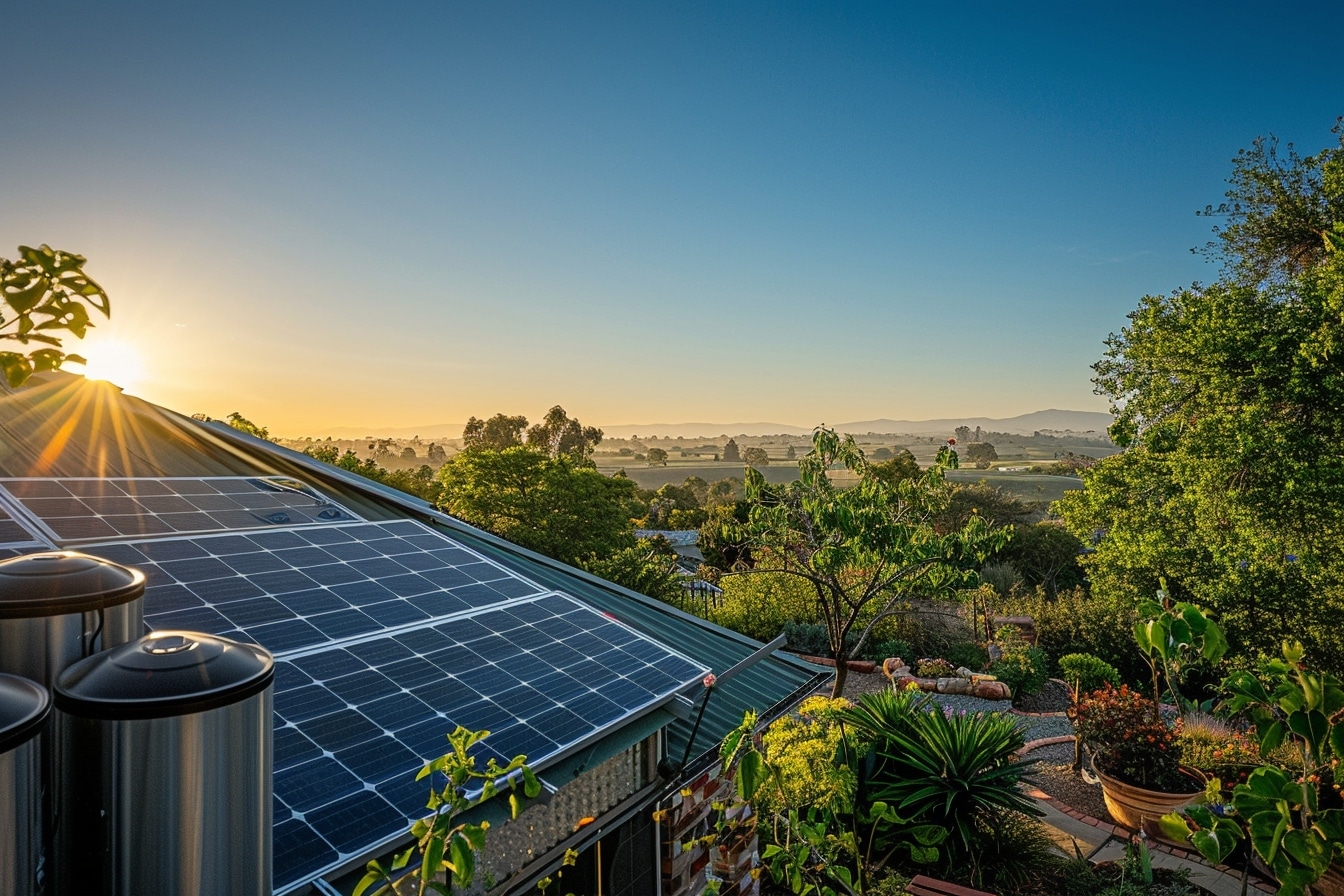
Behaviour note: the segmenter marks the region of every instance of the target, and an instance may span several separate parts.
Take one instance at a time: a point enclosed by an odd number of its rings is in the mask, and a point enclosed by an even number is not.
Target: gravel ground
[[[1035,761],[1028,775],[1029,781],[1057,800],[1081,812],[1103,821],[1111,820],[1105,809],[1099,785],[1089,784],[1072,771],[1073,747],[1071,743],[1041,747],[1028,753],[1026,758]],[[1016,716],[1026,741],[1073,734],[1072,724],[1064,716]],[[1003,701],[991,701],[968,696],[932,694],[933,699],[944,707],[949,707],[955,712],[1007,712],[1008,704]],[[843,696],[854,701],[863,693],[883,690],[891,684],[882,673],[865,674],[849,672]],[[1042,702],[1041,709],[1052,708],[1052,704]]]

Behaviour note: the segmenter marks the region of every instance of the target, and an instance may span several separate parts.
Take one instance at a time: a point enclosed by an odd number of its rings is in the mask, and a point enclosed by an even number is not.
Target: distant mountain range
[[[1104,433],[1113,419],[1108,413],[1049,409],[1008,418],[973,417],[951,418],[918,421],[883,419],[834,424],[838,431],[859,434],[867,433],[925,435],[951,435],[958,425],[988,431],[1027,435],[1043,430]],[[638,436],[705,438],[719,436],[810,435],[812,428],[780,423],[657,423],[600,425],[607,437],[618,438]],[[461,437],[464,423],[449,423],[379,429],[368,427],[334,427],[312,435],[346,439],[359,439],[372,436],[389,438],[454,439]]]

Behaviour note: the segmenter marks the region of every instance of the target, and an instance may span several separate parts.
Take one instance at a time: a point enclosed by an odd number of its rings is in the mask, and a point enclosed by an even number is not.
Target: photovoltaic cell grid
[[[145,620],[153,629],[180,628],[261,644],[275,656],[459,614],[544,591],[415,521],[401,521],[227,535],[198,536],[87,546],[87,551],[108,560],[140,569],[146,576]]]
[[[88,546],[87,551],[146,573],[145,618],[152,628],[186,628],[259,643],[277,656],[276,684],[274,873],[277,893],[285,892],[404,837],[410,819],[424,814],[428,783],[413,780],[424,761],[446,750],[445,735],[459,724],[493,733],[478,749],[501,760],[522,753],[541,766],[696,683],[707,670],[573,599],[543,590],[432,529],[411,520],[290,530],[172,537]]]
[[[282,477],[207,477],[203,478],[120,479],[71,478],[67,479],[1,479],[0,486],[47,530],[57,543],[83,542],[117,538],[171,535],[186,533],[328,525],[355,521],[359,518],[302,483]]]
[[[54,546],[39,534],[28,527],[22,520],[17,518],[4,505],[0,503],[0,560],[37,550],[50,549]]]
[[[475,730],[488,727],[492,734],[478,746],[480,763],[493,756],[503,762],[521,752],[535,766],[586,743],[700,679],[706,670],[568,597],[551,594],[400,634],[381,636],[277,663],[275,748],[274,862],[277,892],[283,892],[404,837],[410,820],[424,815],[429,782],[413,780],[424,761],[447,750],[445,735],[459,724]]]

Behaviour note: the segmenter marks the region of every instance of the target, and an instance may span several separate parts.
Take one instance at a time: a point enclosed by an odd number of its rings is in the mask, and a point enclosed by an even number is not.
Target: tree
[[[659,465],[666,466],[668,457],[667,451],[661,448],[649,448],[646,455],[649,465]]]
[[[870,465],[871,473],[893,486],[899,481],[917,478],[921,475],[921,470],[916,459],[908,449],[903,449],[882,462]]]
[[[403,447],[400,453],[400,457],[404,460],[409,459],[415,459],[417,456],[413,446],[407,446]]]
[[[744,448],[741,454],[741,458],[744,463],[756,467],[769,465],[769,456],[765,448],[754,446]]]
[[[944,464],[951,462],[951,448],[943,448],[936,463],[919,479],[899,481],[894,487],[872,474],[867,460],[851,438],[820,427],[814,433],[812,450],[799,461],[799,479],[782,486],[770,486],[755,468],[746,469],[748,520],[741,530],[756,560],[753,569],[736,574],[775,572],[803,578],[813,588],[837,671],[832,696],[841,695],[847,672],[845,662],[862,647],[876,622],[898,610],[909,597],[941,595],[974,581],[974,568],[1007,539],[1005,531],[993,532],[977,516],[956,532],[939,534],[931,521],[946,504],[948,488],[943,478]],[[836,463],[859,477],[854,485],[838,490],[826,473]]]
[[[603,430],[593,427],[583,427],[576,418],[570,418],[562,407],[558,405],[550,409],[541,423],[530,428],[527,433],[527,445],[547,453],[553,457],[568,455],[579,460],[587,460],[596,446],[603,438]]]
[[[447,461],[437,474],[444,491],[439,505],[450,514],[518,544],[571,565],[578,565],[592,556],[606,557],[635,543],[631,519],[640,513],[635,484],[628,479],[606,476],[567,453],[553,457],[533,447],[517,446],[501,450],[466,450]]]
[[[1332,129],[1340,144],[1302,158],[1290,142],[1281,156],[1277,137],[1257,138],[1249,149],[1241,149],[1233,160],[1233,171],[1224,203],[1207,206],[1202,215],[1226,218],[1226,225],[1213,227],[1216,238],[1199,251],[1225,261],[1232,279],[1244,285],[1258,287],[1281,283],[1327,261],[1336,226],[1344,221],[1344,117]]]
[[[1047,521],[1032,525],[1016,525],[1014,537],[1001,554],[1030,586],[1043,586],[1048,597],[1053,599],[1061,589],[1070,589],[1083,583],[1083,573],[1078,561],[1084,552],[1084,543],[1057,522]]]
[[[436,443],[431,443],[427,449],[427,458],[431,464],[441,464],[445,462],[447,458],[446,452],[444,448]]]
[[[993,443],[976,441],[965,445],[966,459],[969,463],[975,464],[980,469],[988,469],[992,462],[999,459]]]
[[[1215,284],[1142,299],[1122,333],[1109,337],[1105,357],[1094,366],[1096,390],[1110,398],[1116,418],[1110,435],[1125,450],[1082,472],[1085,490],[1070,492],[1057,506],[1070,530],[1095,548],[1083,561],[1095,590],[1139,601],[1155,591],[1165,576],[1174,599],[1198,603],[1216,611],[1236,651],[1270,654],[1290,637],[1306,641],[1316,662],[1335,672],[1344,668],[1344,437],[1344,379],[1338,363],[1344,304],[1344,251],[1344,224],[1333,222],[1320,258],[1305,257],[1270,219],[1287,209],[1277,199],[1219,232],[1230,260],[1226,278]],[[1261,145],[1241,156],[1233,184],[1277,176],[1272,155]],[[1319,190],[1340,189],[1340,156],[1332,153],[1319,178]],[[1311,177],[1284,176],[1289,185],[1310,192],[1318,189]],[[1331,206],[1332,195],[1306,197],[1308,207]]]
[[[487,420],[481,420],[473,416],[469,418],[463,432],[464,450],[478,449],[501,450],[523,444],[523,433],[528,425],[527,417],[520,416],[509,416],[502,413],[498,413]]]
[[[955,428],[954,434],[957,441],[964,443],[971,442],[972,432],[968,426],[963,425]]]
[[[730,438],[724,448],[722,457],[723,461],[728,462],[736,463],[742,460],[738,446],[735,440]]]
[[[787,460],[795,460],[797,455],[796,454],[796,448],[791,444],[787,446],[785,456]]]
[[[19,246],[17,260],[0,259],[0,338],[18,344],[24,351],[0,350],[0,366],[10,387],[18,388],[35,372],[59,369],[65,362],[85,364],[83,357],[61,351],[63,335],[82,339],[91,326],[90,308],[110,318],[110,302],[104,290],[83,272],[85,257],[53,249],[44,244],[38,248]]]
[[[269,430],[265,427],[260,426],[242,416],[238,411],[229,414],[226,421],[230,427],[260,439],[270,440]]]

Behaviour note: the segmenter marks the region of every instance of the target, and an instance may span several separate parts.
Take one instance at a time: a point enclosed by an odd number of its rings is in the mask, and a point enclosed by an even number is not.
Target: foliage
[[[432,504],[437,504],[442,493],[442,486],[433,469],[426,464],[414,469],[388,471],[372,459],[362,459],[353,451],[348,449],[342,454],[335,445],[319,444],[305,448],[305,454],[316,459],[420,498]]]
[[[982,480],[976,483],[961,483],[953,486],[946,507],[934,519],[934,526],[941,532],[947,532],[962,528],[974,518],[979,518],[992,527],[1003,526],[1021,521],[1029,517],[1034,511],[1015,495],[999,487]]]
[[[1273,872],[1286,896],[1297,896],[1323,875],[1332,862],[1344,855],[1344,813],[1334,776],[1344,752],[1344,685],[1334,674],[1312,671],[1305,662],[1305,651],[1299,642],[1284,642],[1280,657],[1262,662],[1258,674],[1245,670],[1235,671],[1222,682],[1229,695],[1224,708],[1251,718],[1261,757],[1269,757],[1288,747],[1296,767],[1293,774],[1274,764],[1263,764],[1234,786],[1221,816],[1203,808],[1191,808],[1182,815],[1163,816],[1162,825],[1167,836],[1191,842],[1210,861],[1222,862],[1243,839]],[[1209,785],[1215,803],[1221,796],[1217,779]]]
[[[1159,669],[1179,708],[1185,709],[1188,705],[1177,686],[1191,666],[1200,663],[1216,664],[1226,652],[1228,645],[1220,628],[1203,608],[1184,602],[1172,602],[1165,589],[1166,583],[1162,581],[1162,589],[1158,593],[1159,601],[1144,601],[1138,608],[1140,620],[1134,627],[1134,636],[1141,655],[1150,668],[1154,706],[1160,701]]]
[[[888,459],[870,465],[871,474],[893,486],[899,481],[917,479],[922,472],[917,461],[912,453],[907,449],[902,449]],[[875,458],[878,453],[886,449],[880,449],[874,454]]]
[[[1187,766],[1203,773],[1206,778],[1218,778],[1226,787],[1244,782],[1249,774],[1260,762],[1259,748],[1246,734],[1223,720],[1200,711],[1192,711],[1184,714],[1176,725],[1176,736],[1181,748],[1182,761]]]
[[[653,447],[646,452],[647,463],[651,466],[658,465],[667,466],[668,452],[661,448]]]
[[[1012,564],[1004,560],[995,560],[985,563],[979,574],[979,578],[982,584],[987,584],[994,589],[996,596],[1006,596],[1012,592],[1015,586],[1020,586],[1022,579],[1020,574]]]
[[[762,738],[763,752],[779,775],[779,786],[763,792],[756,808],[764,812],[799,810],[812,806],[832,812],[847,811],[853,802],[857,777],[850,765],[835,762],[844,731],[838,723],[843,710],[851,706],[848,700],[815,696],[803,700],[793,714],[781,718],[768,727]],[[856,740],[851,734],[848,745],[851,751],[859,749]]]
[[[972,442],[965,445],[966,460],[980,469],[988,469],[993,462],[998,460],[998,455],[994,445],[987,442]]]
[[[1124,595],[1109,591],[1089,592],[1080,587],[1067,591],[1062,591],[1052,600],[1041,587],[1030,593],[1016,595],[1002,602],[999,609],[1003,614],[1032,616],[1037,630],[1037,643],[1051,656],[1062,656],[1072,653],[1087,653],[1098,657],[1116,668],[1125,682],[1136,683],[1146,680],[1146,669],[1130,640],[1117,637],[1117,633],[1131,631],[1137,619],[1135,603]]]
[[[801,622],[789,622],[784,625],[782,632],[786,638],[787,650],[807,656],[824,657],[828,655],[829,645],[825,626],[819,623]]]
[[[592,467],[564,452],[554,457],[530,447],[517,446],[499,451],[483,449],[462,452],[445,463],[438,474],[443,490],[440,507],[452,515],[520,545],[574,566],[595,556],[601,559],[635,544],[631,519],[638,510],[635,485],[628,479],[604,476]]]
[[[723,453],[723,461],[735,463],[743,461],[740,450],[735,440],[730,438],[725,445]]]
[[[873,743],[874,765],[868,776],[868,796],[891,805],[898,814],[951,831],[950,841],[961,856],[974,856],[977,848],[977,821],[1004,812],[1041,815],[1031,800],[1016,787],[1029,765],[1014,758],[1023,745],[1022,733],[1013,719],[998,713],[957,714],[940,708],[926,695],[913,689],[864,694],[854,708],[842,713],[843,718]]]
[[[595,447],[603,438],[603,430],[593,427],[583,427],[577,418],[570,418],[562,407],[558,405],[551,408],[540,423],[527,430],[527,446],[547,454],[553,458],[567,456],[577,461],[588,461]]]
[[[955,667],[964,667],[974,670],[978,670],[986,668],[988,664],[988,655],[985,647],[970,641],[963,641],[949,645],[944,652],[945,659]]]
[[[1344,221],[1344,119],[1340,119],[1332,130],[1339,140],[1339,147],[1328,147],[1313,156],[1301,157],[1290,142],[1285,155],[1280,155],[1277,137],[1257,138],[1249,149],[1240,150],[1234,160],[1225,203],[1206,207],[1203,215],[1225,217],[1229,223],[1213,230],[1220,243],[1210,242],[1203,251],[1225,259],[1234,278],[1250,285],[1277,284],[1323,262],[1328,254],[1328,237],[1334,227]]]
[[[977,821],[976,851],[968,868],[944,872],[999,894],[1049,892],[1057,891],[1039,889],[1042,880],[1053,878],[1063,863],[1049,829],[1034,819],[1016,812],[988,813]]]
[[[229,414],[226,421],[231,428],[263,440],[270,440],[269,430],[265,427],[255,424],[236,411]]]
[[[1057,876],[1057,884],[1048,892],[1056,892],[1064,896],[1202,896],[1207,892],[1191,882],[1189,870],[1154,867],[1146,843],[1136,838],[1127,844],[1125,854],[1121,860],[1102,862],[1094,866],[1077,851],[1076,857],[1066,861]]]
[[[1049,658],[1044,650],[1027,643],[1016,626],[1006,624],[995,633],[995,643],[1000,651],[1000,658],[990,666],[990,673],[1009,687],[1014,698],[1039,693],[1048,678]]]
[[[588,572],[629,589],[670,604],[680,605],[685,592],[685,580],[678,567],[676,554],[662,537],[653,539],[640,539],[635,546],[623,548],[605,557],[592,556],[581,564]]]
[[[512,416],[498,413],[487,420],[481,420],[473,416],[469,418],[464,428],[463,435],[464,450],[486,449],[491,450],[502,450],[522,444],[523,434],[529,422],[524,416]]]
[[[746,577],[723,577],[719,583],[723,590],[718,606],[710,609],[709,618],[712,622],[761,641],[772,640],[785,630],[788,623],[799,622],[813,623],[816,619],[815,597],[808,585],[792,577],[777,575],[761,575]],[[823,642],[823,655],[829,643]]]
[[[1082,653],[1072,653],[1059,658],[1058,665],[1062,678],[1072,686],[1076,694],[1092,692],[1108,684],[1118,688],[1122,683],[1118,672],[1114,667],[1097,657]]]
[[[770,486],[756,469],[747,467],[748,521],[742,530],[749,543],[759,550],[755,568],[738,574],[770,572],[795,577],[810,587],[838,667],[832,695],[843,693],[852,630],[860,633],[855,646],[861,648],[876,622],[893,612],[913,594],[944,595],[973,580],[976,566],[1007,537],[992,532],[976,518],[958,530],[944,535],[935,531],[930,518],[945,506],[946,491],[941,464],[935,464],[921,479],[889,484],[868,474],[867,460],[851,438],[819,427],[814,433],[812,450],[799,461],[799,479],[782,486]],[[859,477],[855,484],[840,490],[830,480],[826,471],[838,463]],[[955,454],[945,450],[942,463],[951,464]]]
[[[527,798],[534,798],[541,793],[540,783],[526,763],[526,756],[518,755],[503,767],[492,756],[481,769],[471,748],[489,736],[489,731],[471,731],[461,726],[447,736],[452,750],[422,767],[415,780],[431,779],[432,784],[427,807],[433,814],[415,822],[410,831],[416,842],[386,866],[372,860],[352,896],[359,896],[375,886],[370,895],[434,892],[444,894],[470,887],[475,878],[476,856],[484,847],[489,822],[471,823],[457,820],[462,813],[476,803],[490,800],[500,793],[501,783],[508,784],[511,815],[515,818],[522,806],[515,791],[520,780]]]
[[[0,337],[24,347],[24,351],[0,350],[0,366],[10,387],[19,388],[33,373],[58,369],[65,362],[85,364],[85,358],[61,351],[64,334],[81,339],[92,326],[90,310],[110,317],[110,302],[104,290],[83,272],[84,256],[53,249],[44,244],[37,249],[19,245],[16,260],[0,258]]]
[[[1161,719],[1157,706],[1125,685],[1118,689],[1108,686],[1081,697],[1070,706],[1069,713],[1079,742],[1092,746],[1096,768],[1121,781],[1147,790],[1171,793],[1188,792],[1190,782],[1180,771],[1181,758],[1180,747],[1172,731]]]
[[[879,663],[888,658],[902,658],[912,656],[914,652],[908,641],[894,639],[872,640],[859,652],[860,658],[874,661]]]
[[[1082,474],[1086,489],[1068,493],[1056,506],[1072,532],[1096,546],[1083,561],[1095,591],[1138,601],[1166,577],[1173,599],[1197,603],[1216,612],[1235,654],[1272,655],[1284,638],[1302,638],[1324,669],[1344,671],[1344,455],[1338,448],[1344,441],[1344,381],[1337,358],[1344,331],[1344,253],[1327,246],[1305,267],[1282,247],[1256,237],[1249,245],[1231,240],[1233,273],[1243,260],[1255,272],[1245,277],[1143,298],[1122,333],[1109,337],[1105,357],[1094,366],[1096,390],[1109,397],[1116,417],[1111,436],[1126,449]],[[1268,268],[1257,254],[1262,247],[1291,276],[1269,289],[1246,284]],[[1326,237],[1344,247],[1344,225],[1336,221]]]
[[[751,446],[741,450],[741,458],[743,462],[751,466],[757,467],[769,465],[769,457],[767,452],[763,447]]]
[[[914,670],[919,678],[932,678],[949,677],[955,673],[955,666],[947,660],[940,658],[921,658],[915,663]]]
[[[1084,576],[1078,561],[1084,550],[1084,545],[1076,536],[1055,521],[1046,521],[1033,525],[1016,525],[1014,537],[1000,554],[1018,573],[1030,587],[1042,586],[1051,599],[1062,589],[1069,589],[1083,584]]]

